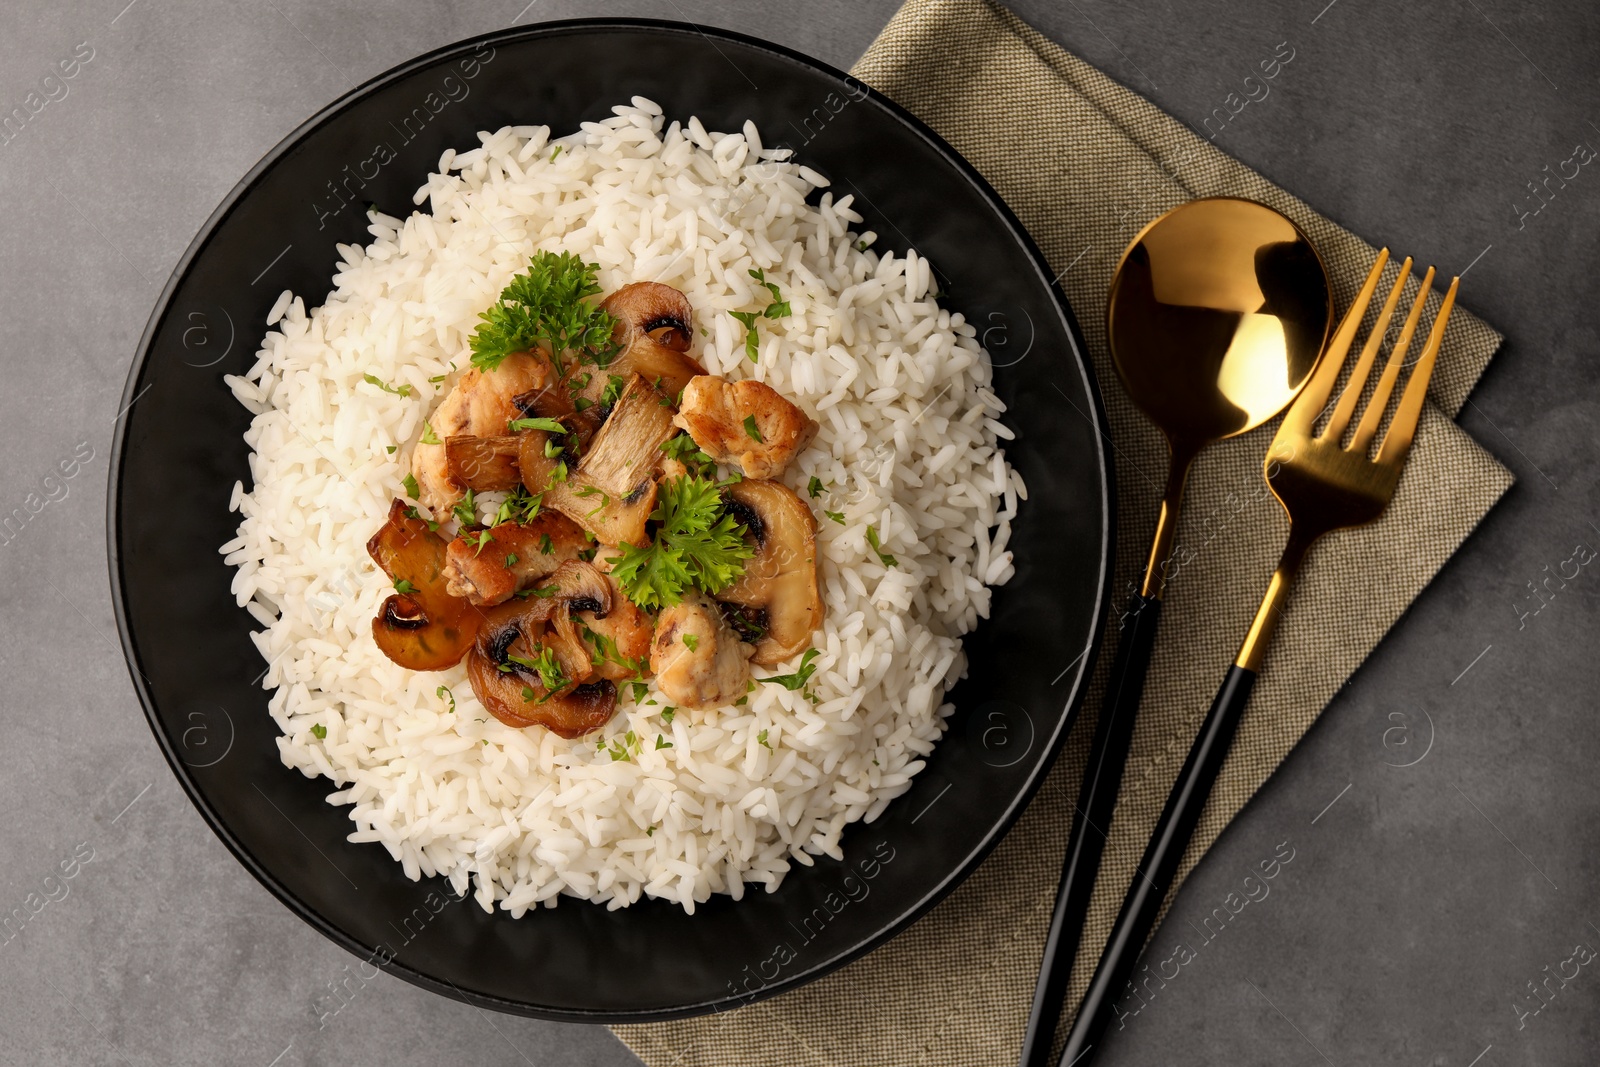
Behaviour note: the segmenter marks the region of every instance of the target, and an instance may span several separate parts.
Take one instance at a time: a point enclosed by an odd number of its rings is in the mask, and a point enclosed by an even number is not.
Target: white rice
[[[792,863],[838,855],[843,827],[876,816],[909,786],[945,726],[944,690],[966,669],[958,638],[989,612],[988,588],[1012,576],[1009,521],[1027,492],[998,447],[1000,403],[973,327],[936,305],[926,259],[875,254],[848,197],[805,199],[827,180],[763,147],[751,123],[739,134],[706,133],[697,120],[666,123],[657,104],[637,97],[607,120],[552,142],[547,127],[519,126],[479,134],[480,148],[445,155],[414,199],[432,208],[401,219],[373,213],[367,247],[341,246],[333,294],[315,310],[287,291],[274,305],[257,363],[230,387],[256,415],[248,433],[254,489],[235,488],[239,535],[223,546],[238,602],[255,616],[283,763],[338,785],[328,802],[350,806],[354,842],[379,842],[413,879],[434,874],[515,916],[566,894],[621,908],[645,895],[675,900],[689,912],[715,892],[741,897],[748,882],[774,890]],[[491,718],[474,697],[463,667],[423,674],[390,663],[372,642],[370,620],[391,587],[363,548],[399,490],[424,419],[468,362],[477,317],[536,250],[569,251],[597,264],[605,292],[635,280],[658,280],[686,291],[697,316],[694,354],[712,373],[768,381],[819,421],[822,430],[783,479],[801,494],[814,475],[828,488],[815,501],[825,618],[811,695],[760,684],[744,706],[662,724],[658,705],[628,699],[599,735],[567,742],[540,728],[514,730]],[[760,322],[760,363],[744,358],[744,328],[727,311],[764,308],[770,297],[746,273],[756,266],[781,287],[793,315]],[[865,542],[869,523],[899,566],[887,568]],[[412,391],[402,398],[363,381],[366,374]],[[639,744],[625,759],[611,758],[631,730]]]

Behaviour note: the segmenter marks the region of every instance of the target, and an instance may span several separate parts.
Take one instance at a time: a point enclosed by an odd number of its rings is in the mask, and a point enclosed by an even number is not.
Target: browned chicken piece
[[[553,376],[553,368],[541,354],[513,353],[491,372],[470,367],[430,416],[428,424],[439,444],[418,443],[413,452],[411,468],[419,489],[418,501],[431,511],[436,521],[446,521],[454,504],[464,496],[464,488],[451,477],[445,441],[452,436],[490,437],[507,434],[509,422],[523,414],[514,397],[543,389]]]
[[[611,556],[620,556],[620,551],[611,546],[600,546],[593,561],[596,569],[606,575],[611,585],[612,599],[610,611],[600,617],[591,611],[578,611],[576,618],[602,641],[589,640],[602,662],[595,665],[595,672],[599,677],[619,681],[635,678],[641,668],[648,673],[654,625],[652,617],[637,607],[609,577]]]
[[[818,425],[770,386],[754,380],[726,381],[720,377],[707,375],[692,378],[683,391],[675,424],[688,431],[699,448],[719,463],[737,463],[746,478],[776,479],[813,437]]]
[[[660,611],[651,648],[650,663],[660,690],[673,704],[692,709],[710,709],[733,703],[747,692],[750,676],[749,660],[755,648],[743,642],[727,624],[718,605],[699,592],[690,592],[677,604]]]
[[[500,604],[555,572],[563,561],[574,559],[589,545],[582,529],[560,512],[544,511],[528,524],[505,522],[488,529],[467,528],[448,545],[443,573],[447,591],[480,607]],[[480,536],[487,531],[490,539],[479,546]]]

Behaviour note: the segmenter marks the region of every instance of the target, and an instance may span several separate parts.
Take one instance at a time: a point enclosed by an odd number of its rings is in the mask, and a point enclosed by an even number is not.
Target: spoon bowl
[[[1162,566],[1170,548],[1182,486],[1190,461],[1207,444],[1251,430],[1283,411],[1305,385],[1333,327],[1333,302],[1325,266],[1307,237],[1285,215],[1254,201],[1223,197],[1191,201],[1151,221],[1128,246],[1113,278],[1108,301],[1108,335],[1115,368],[1133,402],[1165,433],[1172,451],[1171,469],[1144,587],[1144,596],[1159,596]]]
[[[1232,197],[1191,201],[1149,223],[1125,251],[1113,279],[1108,306],[1108,333],[1115,367],[1132,400],[1175,442],[1199,446],[1251,430],[1284,409],[1308,379],[1333,324],[1332,297],[1323,263],[1305,235],[1287,217],[1259,203]]]

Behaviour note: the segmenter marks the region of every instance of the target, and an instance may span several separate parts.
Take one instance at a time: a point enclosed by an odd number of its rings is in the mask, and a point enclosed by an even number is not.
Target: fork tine
[[[1405,322],[1400,336],[1391,353],[1366,411],[1354,434],[1349,450],[1359,455],[1365,455],[1381,423],[1383,416],[1433,282],[1435,271],[1431,265],[1427,271]]]
[[[1337,442],[1342,439],[1383,341],[1399,299],[1412,270],[1413,260],[1408,256],[1403,262],[1400,272],[1389,294],[1321,436],[1322,440]]]
[[[1389,250],[1385,248],[1380,251],[1372,269],[1321,356],[1313,375],[1289,410],[1279,431],[1308,435],[1323,411],[1347,356],[1356,331],[1374,292],[1380,275],[1389,258]]]
[[[1421,413],[1429,380],[1433,371],[1447,323],[1453,308],[1459,284],[1459,276],[1453,278],[1432,328],[1424,351],[1412,373],[1393,420],[1381,446],[1377,461],[1381,465],[1392,465],[1396,468],[1403,463],[1409,451]]]

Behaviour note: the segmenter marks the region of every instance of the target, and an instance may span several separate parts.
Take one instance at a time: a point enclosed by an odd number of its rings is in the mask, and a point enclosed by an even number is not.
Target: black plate
[[[115,608],[134,683],[157,740],[195,806],[240,861],[293,911],[340,945],[425,988],[505,1011],[585,1021],[636,1021],[700,1014],[797,986],[869,951],[909,924],[968,874],[1013,821],[1046,771],[1076,709],[1101,630],[1111,554],[1111,487],[1098,398],[1079,333],[1041,255],[997,196],[949,146],[901,109],[836,70],[754,39],[667,23],[597,19],[514,29],[447,47],[373,79],[306,123],[260,162],[220,206],[185,254],[152,315],[130,375],[113,455],[109,503],[109,547]],[[842,194],[851,190],[882,246],[929,255],[949,304],[983,329],[1018,441],[1009,452],[1031,490],[1014,530],[1017,576],[995,595],[992,618],[967,639],[972,674],[952,694],[959,712],[915,786],[875,823],[844,834],[845,861],[795,868],[774,895],[754,890],[739,904],[719,896],[689,917],[673,904],[650,901],[614,913],[573,899],[517,920],[451,900],[445,881],[410,882],[379,845],[350,845],[347,809],[327,806],[328,781],[307,779],[279,763],[249,615],[235,606],[217,547],[236,534],[228,499],[235,479],[250,480],[243,434],[249,419],[220,379],[252,365],[270,305],[285,287],[320,304],[337,257],[335,242],[365,243],[365,203],[402,215],[445,147],[476,148],[475,130],[544,123],[561,135],[637,94],[657,100],[671,117],[699,116],[709,129],[735,130],[752,117],[769,143],[786,142]]]

